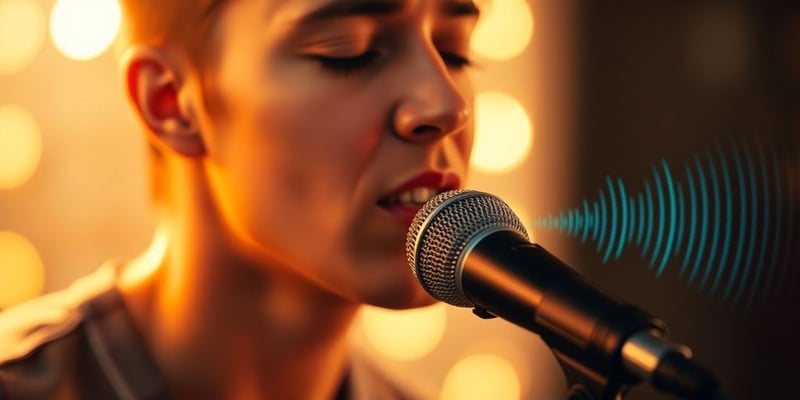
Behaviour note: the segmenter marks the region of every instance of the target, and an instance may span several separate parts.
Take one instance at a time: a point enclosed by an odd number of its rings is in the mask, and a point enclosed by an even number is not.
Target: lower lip
[[[410,206],[392,205],[381,207],[386,211],[406,228],[410,227],[413,220],[421,206]]]

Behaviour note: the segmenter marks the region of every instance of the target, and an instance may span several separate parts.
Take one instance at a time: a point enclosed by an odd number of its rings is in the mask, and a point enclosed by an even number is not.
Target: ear
[[[150,130],[157,145],[187,157],[201,157],[207,153],[196,114],[197,95],[187,83],[188,70],[166,50],[149,47],[136,47],[128,50],[121,61],[120,68],[125,90],[140,118]]]

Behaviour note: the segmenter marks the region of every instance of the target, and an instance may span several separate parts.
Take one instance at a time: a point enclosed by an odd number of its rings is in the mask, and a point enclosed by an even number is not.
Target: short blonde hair
[[[226,0],[121,0],[123,15],[123,28],[120,45],[124,48],[133,45],[149,45],[159,47],[169,46],[182,51],[196,62],[202,61],[207,52],[208,43],[218,9]]]

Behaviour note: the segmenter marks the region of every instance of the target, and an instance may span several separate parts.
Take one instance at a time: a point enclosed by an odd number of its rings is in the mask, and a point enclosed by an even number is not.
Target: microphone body
[[[474,308],[477,315],[484,317],[497,316],[540,335],[564,365],[575,370],[598,386],[613,384],[602,398],[617,398],[619,392],[628,386],[648,381],[658,389],[692,399],[712,398],[711,392],[716,391],[716,379],[689,360],[691,353],[687,347],[676,345],[666,339],[666,324],[635,306],[617,300],[603,293],[581,275],[540,246],[529,241],[525,229],[507,205],[496,197],[485,193],[464,190],[444,193],[429,201],[417,215],[408,235],[407,252],[412,269],[425,290],[438,299],[454,305]]]
[[[551,346],[567,357],[578,360],[587,367],[596,371],[609,371],[625,382],[634,382],[642,378],[636,371],[616,368],[623,359],[621,351],[626,340],[638,332],[651,332],[656,335],[664,334],[667,328],[661,321],[632,306],[615,301],[594,288],[583,277],[540,246],[529,242],[517,233],[509,230],[498,230],[476,240],[464,257],[461,272],[461,285],[464,292],[476,307],[539,334]],[[630,364],[642,364],[633,359]]]

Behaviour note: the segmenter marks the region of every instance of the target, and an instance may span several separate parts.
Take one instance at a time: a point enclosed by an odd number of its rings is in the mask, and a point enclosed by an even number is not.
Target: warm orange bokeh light
[[[62,54],[71,59],[78,60],[86,60],[94,58],[106,51],[114,41],[120,29],[121,21],[121,9],[117,0],[58,0],[53,7],[50,22],[50,27],[53,43]]]
[[[446,325],[446,310],[444,304],[440,303],[432,306],[418,309],[398,311],[365,306],[362,310],[361,323],[366,339],[375,350],[388,358],[399,361],[407,361],[421,358],[431,352],[438,344],[443,336]]]
[[[0,4],[0,74],[13,74],[26,68],[38,54],[44,42],[45,32],[45,21],[44,12],[37,2],[26,0],[2,0]]]
[[[0,310],[41,294],[44,286],[44,268],[40,257],[34,246],[26,239],[20,235],[12,232],[0,231]]]
[[[532,124],[523,106],[511,96],[501,92],[482,92],[477,95],[475,101],[476,117],[475,115],[476,131],[475,142],[472,157],[472,165],[478,169],[487,172],[503,172],[508,171],[519,165],[529,154],[533,140]]]
[[[1,105],[0,110],[0,189],[14,189],[27,182],[39,165],[42,149],[42,142],[40,130],[33,116],[23,108],[15,105]]]
[[[471,49],[477,53],[486,57],[497,60],[505,60],[513,58],[523,52],[532,38],[534,24],[531,9],[525,0],[493,0],[483,2],[482,15],[471,41]]]
[[[441,393],[441,400],[483,400],[487,399],[500,400],[516,400],[520,398],[521,392],[518,374],[510,362],[499,356],[486,353],[481,353],[469,356],[456,363],[446,376]]]

